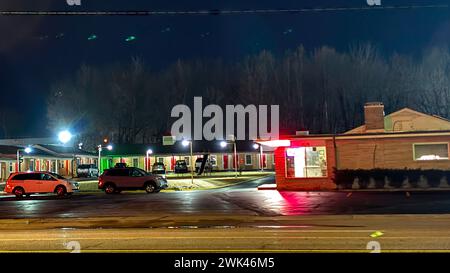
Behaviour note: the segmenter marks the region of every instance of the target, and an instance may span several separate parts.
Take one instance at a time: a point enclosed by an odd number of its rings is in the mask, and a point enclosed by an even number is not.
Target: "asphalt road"
[[[366,192],[354,193],[350,196],[345,192],[280,192],[273,190],[258,190],[254,187],[261,184],[273,182],[273,177],[268,177],[235,186],[235,187],[201,191],[164,192],[156,194],[148,194],[141,192],[125,192],[115,195],[106,195],[100,192],[93,194],[77,194],[69,198],[60,199],[52,195],[36,196],[19,200],[11,196],[0,197],[0,219],[21,218],[76,217],[115,216],[149,216],[157,214],[196,215],[206,214],[233,215],[280,216],[309,215],[392,214],[435,214],[450,213],[450,192],[413,192],[409,198],[403,192]]]
[[[126,218],[96,219],[100,221],[121,221],[125,224],[142,224],[141,227],[126,228],[118,226],[113,228],[101,229],[84,227],[72,228],[50,228],[51,225],[61,224],[56,222],[31,222],[19,224],[19,220],[6,222],[0,219],[2,230],[0,234],[0,252],[69,252],[73,251],[88,252],[239,252],[368,252],[374,251],[387,252],[409,252],[413,251],[432,252],[449,252],[450,244],[450,216],[438,216],[397,215],[393,216],[302,216],[272,218],[273,223],[269,225],[259,217],[231,217],[236,225],[207,227],[201,225],[167,226],[155,227],[154,223],[160,223],[162,218]],[[169,217],[163,220],[167,223],[182,220]],[[37,229],[26,229],[26,225],[41,227]],[[211,221],[215,218],[203,217]],[[372,237],[376,233],[378,237]],[[77,223],[83,225],[88,223]]]
[[[0,197],[0,251],[71,251],[71,246],[80,246],[81,251],[108,252],[118,251],[161,252],[197,251],[226,252],[233,251],[272,252],[283,251],[304,252],[339,251],[370,252],[373,246],[379,247],[384,251],[447,251],[450,247],[450,192],[431,192],[413,193],[408,197],[403,193],[370,192],[349,194],[345,192],[280,192],[272,190],[256,190],[256,186],[266,183],[273,183],[273,176],[227,188],[205,191],[163,192],[156,194],[148,194],[141,192],[125,192],[116,195],[94,194],[78,194],[68,198],[59,199],[53,196],[34,196],[20,200],[5,196]],[[382,231],[381,235],[376,238],[369,236],[376,231]]]

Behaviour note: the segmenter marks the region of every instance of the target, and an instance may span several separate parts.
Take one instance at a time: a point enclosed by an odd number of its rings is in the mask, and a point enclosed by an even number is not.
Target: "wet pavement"
[[[413,192],[409,198],[402,192],[360,192],[349,195],[345,192],[280,192],[273,190],[257,190],[256,187],[262,184],[273,183],[273,177],[267,177],[232,187],[213,190],[172,192],[163,192],[156,194],[146,194],[142,192],[125,192],[115,195],[107,195],[103,193],[87,194],[77,194],[69,198],[62,199],[49,195],[41,196],[37,195],[21,200],[5,196],[0,197],[0,219],[23,218],[95,217],[116,216],[148,216],[165,214],[170,215],[223,215],[277,216],[326,215],[381,214],[439,214],[450,213],[450,192]]]

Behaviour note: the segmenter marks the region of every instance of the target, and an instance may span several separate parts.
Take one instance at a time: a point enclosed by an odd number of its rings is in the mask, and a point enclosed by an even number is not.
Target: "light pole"
[[[193,186],[194,182],[194,166],[195,168],[193,161],[193,147],[192,149],[193,144],[192,140],[183,140],[182,143],[183,146],[185,147],[189,145],[190,147],[190,154],[191,176],[191,183]]]
[[[58,133],[58,140],[64,145],[71,141],[71,140],[73,136],[70,131],[66,130],[64,130]],[[72,146],[73,157],[72,158],[71,169],[72,179],[74,176],[75,163],[76,157],[74,147]],[[68,176],[68,173],[67,174]]]
[[[253,147],[256,151],[259,147],[260,153],[260,160],[259,160],[261,172],[265,171],[264,170],[263,153],[263,149],[262,145],[255,143],[254,145],[253,143]]]
[[[221,147],[224,148],[228,145],[231,144],[233,144],[234,156],[234,160],[235,178],[237,178],[238,172],[238,164],[239,164],[237,156],[236,142],[234,138],[233,139],[232,141],[221,141],[220,144]]]
[[[105,146],[107,147],[100,145],[97,146],[98,150],[98,164],[97,164],[99,175],[101,172],[101,155],[102,149],[106,148],[106,149],[110,151],[114,148],[113,147],[112,145]]]
[[[20,158],[20,152],[22,151],[28,154],[32,152],[32,150],[31,146],[29,146],[24,149],[17,149],[17,155],[16,153],[17,157],[17,169],[19,173],[21,171]]]
[[[146,152],[146,156],[145,169],[148,173],[149,169],[148,171],[149,168],[149,155],[153,153],[152,149],[148,149]]]

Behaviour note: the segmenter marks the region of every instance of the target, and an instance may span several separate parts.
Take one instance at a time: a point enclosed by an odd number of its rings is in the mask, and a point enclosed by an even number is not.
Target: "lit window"
[[[286,176],[289,177],[299,178],[318,177],[327,177],[326,147],[299,147],[297,148],[290,148],[286,149]]]
[[[435,143],[431,144],[414,144],[413,146],[414,160],[420,161],[435,160],[447,160],[449,159],[448,152],[448,143]]]
[[[164,157],[158,157],[158,163],[164,163]]]
[[[250,154],[246,154],[245,157],[245,165],[252,165],[252,156]]]
[[[133,167],[139,167],[138,164],[138,158],[133,158]]]
[[[215,155],[211,155],[210,158],[211,165],[215,167],[216,165],[217,167],[217,156]]]

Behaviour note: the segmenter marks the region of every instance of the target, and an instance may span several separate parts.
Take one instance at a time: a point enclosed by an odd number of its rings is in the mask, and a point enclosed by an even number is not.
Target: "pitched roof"
[[[440,122],[444,122],[448,123],[448,126],[450,126],[450,120],[447,119],[437,115],[432,115],[421,112],[408,108],[403,108],[399,110],[389,114],[384,117],[385,122],[391,118],[402,114],[411,114],[427,118],[432,118],[430,119],[436,120]],[[360,126],[359,126],[348,131],[344,132],[344,134],[352,134],[365,133],[366,131],[366,125],[364,124]],[[439,128],[435,129],[438,130],[442,130]]]

